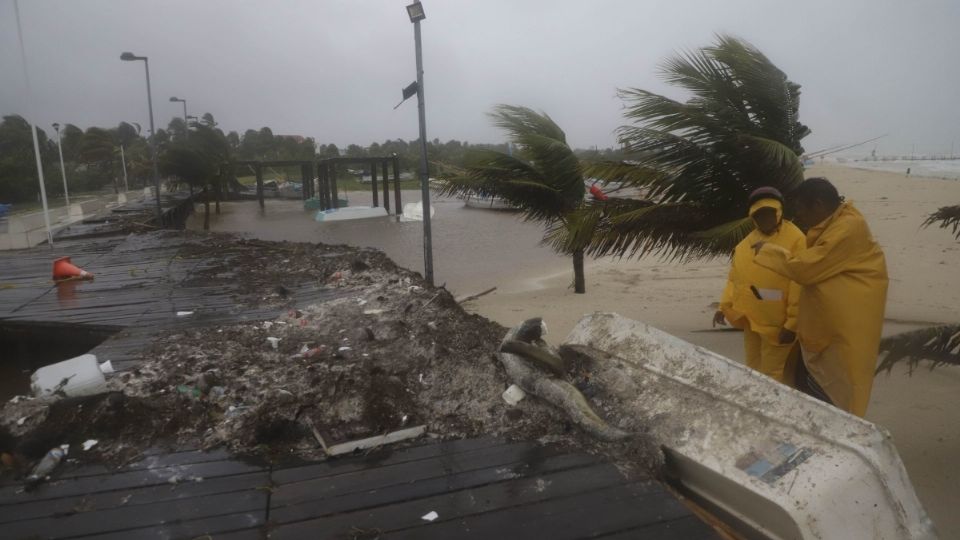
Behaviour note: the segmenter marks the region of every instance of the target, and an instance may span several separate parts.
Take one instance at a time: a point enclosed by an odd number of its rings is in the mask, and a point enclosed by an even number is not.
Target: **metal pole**
[[[123,145],[120,146],[121,151],[122,165],[124,175],[124,179],[125,191],[129,191],[128,181],[127,168],[125,162],[125,154]]]
[[[54,127],[57,134],[58,150],[64,187],[65,203],[69,210],[70,203],[69,198],[67,180],[65,173],[64,160],[63,160],[61,139],[59,129],[59,127]]]
[[[24,77],[27,93],[28,110],[31,118],[30,124],[37,168],[44,219],[49,245],[53,247],[53,240],[52,233],[48,211],[48,205],[45,190],[45,182],[43,172],[37,132],[37,129],[32,120],[34,116],[33,111],[33,104],[24,45],[20,19],[18,0],[14,0],[14,4],[21,58]]]
[[[429,175],[427,160],[423,72],[420,20],[414,23],[415,29],[415,41],[418,90],[419,134],[421,150],[420,163],[420,175],[422,196],[423,224],[424,270],[424,278],[430,285],[434,284],[430,206]],[[397,208],[398,215],[401,209]]]
[[[148,58],[144,56],[146,75],[148,98],[148,102],[151,136],[151,143],[149,146],[151,150],[152,170],[154,182],[157,213],[158,226],[163,226],[163,218],[162,207],[160,199],[160,182],[157,161],[157,153],[155,135],[153,110],[152,109],[152,98],[149,71]]]

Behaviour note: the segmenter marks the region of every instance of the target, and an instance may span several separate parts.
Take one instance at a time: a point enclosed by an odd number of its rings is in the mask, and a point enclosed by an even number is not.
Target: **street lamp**
[[[61,170],[64,188],[64,192],[66,205],[69,209],[70,204],[69,199],[67,180],[65,173],[64,163],[62,151],[62,146],[60,134],[60,123],[53,123],[52,126],[55,130],[57,134],[57,139]]]
[[[154,120],[152,108],[152,100],[149,71],[148,57],[144,56],[137,56],[130,52],[123,52],[120,58],[123,61],[144,61],[146,76],[149,117],[150,121],[150,142],[152,169],[155,191],[158,225],[162,226],[163,220],[162,208],[160,198],[160,183],[157,165],[157,151],[155,145],[155,135]]]
[[[182,102],[183,106],[184,121],[185,129],[185,138],[188,137],[189,131],[189,127],[187,123],[187,117],[188,119],[186,100],[175,97],[170,97],[169,102]]]
[[[419,119],[419,135],[421,151],[420,162],[420,174],[422,197],[424,248],[424,277],[430,285],[434,285],[430,204],[429,175],[427,160],[424,93],[420,22],[426,18],[421,2],[417,1],[406,7],[410,21],[414,24],[417,79],[417,92]]]

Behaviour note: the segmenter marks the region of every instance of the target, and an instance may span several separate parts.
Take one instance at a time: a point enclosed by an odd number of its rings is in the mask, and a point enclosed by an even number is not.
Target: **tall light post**
[[[150,144],[148,145],[151,151],[152,171],[154,183],[157,212],[158,225],[162,225],[162,207],[160,199],[160,183],[157,165],[157,152],[155,144],[155,137],[154,118],[152,108],[152,100],[149,71],[148,57],[144,56],[137,56],[130,52],[124,52],[120,57],[122,61],[144,61],[146,77],[149,117],[150,123]]]
[[[421,151],[420,162],[420,175],[422,196],[423,224],[424,267],[424,277],[430,285],[434,284],[430,206],[429,175],[427,157],[424,92],[420,22],[426,18],[421,2],[417,1],[406,7],[410,21],[414,24],[415,34],[415,46],[417,77],[417,91],[419,122],[419,135]]]
[[[55,129],[57,136],[58,149],[62,176],[64,188],[65,202],[68,209],[70,205],[69,198],[67,180],[65,173],[64,160],[63,161],[62,146],[60,132],[60,123],[53,123],[52,126]]]
[[[43,210],[44,222],[49,246],[53,247],[53,239],[51,226],[49,218],[48,206],[45,188],[45,182],[36,125],[33,123],[34,114],[33,101],[22,30],[21,26],[18,0],[14,0],[14,6],[15,16],[22,68],[26,90],[27,108],[31,119],[30,124],[41,199]]]
[[[188,120],[186,100],[175,97],[170,97],[169,102],[181,102],[183,105],[183,112],[185,132],[185,138],[188,138],[189,132],[189,127],[187,123]]]

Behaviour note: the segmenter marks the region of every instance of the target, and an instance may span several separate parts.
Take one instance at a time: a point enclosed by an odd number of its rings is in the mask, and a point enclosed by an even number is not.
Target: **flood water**
[[[518,213],[469,208],[456,198],[440,198],[430,202],[435,210],[432,222],[433,251],[435,284],[444,285],[456,295],[474,294],[493,287],[506,291],[520,289],[528,279],[570,269],[572,278],[572,261],[539,244],[544,231],[543,224],[525,222]],[[265,211],[261,212],[256,201],[222,203],[221,215],[211,214],[211,231],[244,233],[265,240],[279,241],[314,242],[376,248],[382,250],[400,266],[423,273],[422,221],[398,222],[394,216],[359,220],[319,223],[314,220],[315,211],[304,211],[302,201],[267,199]],[[372,198],[370,192],[354,192],[348,194],[350,206],[369,206]],[[203,206],[197,204],[197,211],[187,223],[189,229],[202,230]],[[404,190],[402,194],[403,204],[420,201],[420,192]]]

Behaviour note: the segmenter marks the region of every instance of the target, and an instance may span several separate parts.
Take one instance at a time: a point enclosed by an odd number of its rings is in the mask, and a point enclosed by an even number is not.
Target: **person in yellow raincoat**
[[[844,202],[833,185],[826,178],[812,178],[803,182],[791,196],[791,202],[796,204],[796,217],[799,225],[808,229],[806,236],[807,249],[794,253],[768,241],[756,244],[756,263],[800,284],[801,288],[798,321],[798,334],[803,354],[803,366],[807,370],[805,391],[861,417],[865,414],[871,393],[884,316],[888,279],[884,254],[874,239],[864,218],[850,202]]]
[[[773,187],[762,187],[751,193],[749,214],[757,227],[736,246],[727,283],[720,301],[720,308],[714,316],[714,324],[724,324],[724,319],[743,331],[746,365],[782,383],[792,385],[796,359],[795,346],[799,292],[799,286],[785,277],[755,263],[753,245],[762,241],[771,243],[790,253],[798,252],[805,247],[804,235],[792,222],[783,220],[783,196]]]

